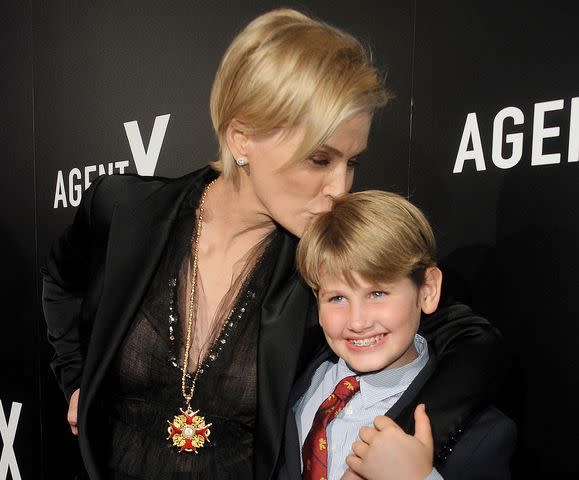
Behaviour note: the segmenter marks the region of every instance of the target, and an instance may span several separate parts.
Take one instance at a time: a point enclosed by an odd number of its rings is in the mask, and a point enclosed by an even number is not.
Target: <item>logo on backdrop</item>
[[[19,470],[17,461],[13,446],[19,421],[22,404],[17,402],[12,402],[9,419],[5,414],[1,399],[0,402],[0,433],[3,445],[0,460],[0,480],[7,480],[9,469],[13,480],[21,480],[21,476]]]
[[[70,206],[75,207],[79,205],[84,192],[98,176],[106,174],[110,175],[114,173],[124,174],[126,169],[129,165],[129,161],[111,162],[104,164],[86,166],[82,169],[74,168],[67,172],[59,170],[57,174],[53,208],[66,208]],[[148,145],[146,150],[137,121],[124,122],[124,127],[138,175],[149,176],[154,175],[167,127],[171,114],[156,116]]]
[[[523,152],[523,132],[504,134],[504,124],[506,119],[510,119],[515,126],[524,124],[525,117],[522,111],[517,107],[509,106],[499,111],[494,118],[493,127],[491,157],[493,165],[501,169],[510,169],[520,162]],[[551,153],[543,153],[543,140],[560,136],[560,126],[545,127],[545,117],[551,112],[565,109],[565,101],[561,99],[534,104],[532,137],[531,166],[537,166],[561,163],[561,152]],[[484,151],[476,113],[468,113],[452,173],[462,173],[464,168],[471,169],[473,165],[476,171],[484,171],[487,167],[488,150]],[[567,153],[567,163],[579,162],[579,97],[575,97],[570,100],[569,127],[569,139]],[[508,157],[503,150],[503,143],[510,144],[512,149]]]

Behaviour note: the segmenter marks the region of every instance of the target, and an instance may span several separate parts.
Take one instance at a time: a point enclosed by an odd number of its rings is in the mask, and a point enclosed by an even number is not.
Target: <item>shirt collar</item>
[[[337,365],[338,378],[343,378],[354,374],[360,382],[360,395],[364,408],[368,408],[392,396],[397,395],[405,391],[409,386],[428,361],[429,357],[427,343],[425,339],[416,333],[414,341],[414,345],[419,356],[411,362],[398,368],[386,369],[371,373],[361,375],[354,372],[349,368],[344,360],[340,358]]]

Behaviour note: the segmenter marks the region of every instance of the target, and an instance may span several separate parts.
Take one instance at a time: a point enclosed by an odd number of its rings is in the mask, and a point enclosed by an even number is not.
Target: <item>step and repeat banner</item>
[[[40,316],[38,308],[37,284],[38,280],[35,237],[36,220],[35,215],[34,174],[33,71],[33,55],[31,29],[31,10],[28,2],[13,1],[4,6],[0,15],[0,91],[2,95],[0,122],[0,144],[2,164],[0,180],[0,262],[2,277],[0,344],[0,479],[33,479],[43,472],[42,463],[43,427],[41,420],[42,403],[39,386],[39,352],[43,342],[38,330]]]
[[[449,293],[469,303],[502,329],[514,362],[505,366],[507,380],[498,405],[517,421],[520,442],[513,465],[514,478],[562,477],[579,471],[571,458],[579,439],[572,426],[574,413],[571,392],[578,385],[579,369],[573,347],[577,342],[575,291],[579,285],[574,271],[579,264],[579,214],[574,201],[579,169],[579,97],[576,14],[563,1],[535,8],[532,4],[487,2],[368,1],[238,2],[180,1],[58,2],[36,1],[27,3],[8,1],[1,21],[4,113],[1,141],[5,159],[1,195],[7,313],[0,338],[0,424],[2,436],[0,480],[21,478],[74,479],[81,468],[76,440],[68,431],[65,402],[48,367],[52,351],[48,345],[39,302],[39,270],[54,239],[71,220],[86,188],[100,175],[132,173],[177,177],[204,165],[215,157],[216,148],[207,104],[213,77],[221,55],[238,30],[258,14],[282,5],[298,8],[347,30],[367,42],[396,97],[386,109],[375,116],[368,153],[357,174],[355,189],[379,188],[403,193],[425,210],[436,229]],[[549,405],[559,413],[556,418],[544,412]]]
[[[579,364],[576,357],[579,329],[576,293],[579,289],[579,209],[575,200],[579,187],[579,34],[575,2],[555,2],[539,5],[516,2],[417,2],[415,17],[413,115],[410,172],[411,198],[427,211],[436,226],[443,264],[452,290],[501,329],[515,360],[508,370],[500,405],[517,423],[519,431],[518,448],[515,460],[515,478],[576,478],[579,468],[572,459],[579,441],[575,401],[569,393],[579,387]]]

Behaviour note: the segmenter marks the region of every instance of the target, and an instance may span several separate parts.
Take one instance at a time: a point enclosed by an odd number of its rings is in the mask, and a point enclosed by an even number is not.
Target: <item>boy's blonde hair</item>
[[[332,210],[315,219],[306,230],[299,243],[297,251],[297,267],[305,280],[316,293],[320,288],[320,277],[324,274],[343,278],[351,284],[356,284],[351,273],[356,272],[366,280],[378,283],[391,281],[403,277],[409,277],[418,287],[424,283],[426,268],[436,265],[436,248],[435,239],[429,223],[421,211],[400,195],[388,192],[371,190],[343,195],[337,199]]]
[[[232,121],[236,121],[235,127],[246,134],[265,134],[278,127],[290,128],[299,125],[306,126],[306,135],[301,145],[286,166],[299,163],[321,146],[343,120],[355,113],[366,110],[370,113],[388,102],[389,94],[383,87],[379,73],[373,65],[369,53],[356,38],[334,27],[290,9],[278,9],[259,16],[246,26],[233,41],[222,58],[212,88],[210,106],[213,125],[219,144],[219,157],[214,166],[228,178],[233,178],[238,174],[226,140],[227,128]]]

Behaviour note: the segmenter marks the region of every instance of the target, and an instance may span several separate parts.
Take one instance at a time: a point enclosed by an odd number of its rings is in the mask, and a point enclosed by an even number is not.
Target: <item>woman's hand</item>
[[[73,435],[78,435],[77,415],[79,394],[80,394],[80,389],[76,389],[73,393],[70,399],[67,417],[67,420],[70,426]]]
[[[367,480],[388,480],[392,479],[423,480],[431,473],[433,466],[433,443],[430,422],[425,410],[424,404],[419,404],[414,412],[415,424],[415,432],[414,436],[406,434],[391,418],[383,416],[376,417],[374,421],[374,428],[368,427],[361,428],[359,433],[360,441],[355,441],[352,447],[353,453],[347,457],[346,462],[352,472],[358,476],[353,476],[347,471],[342,479],[356,479],[360,477]]]

